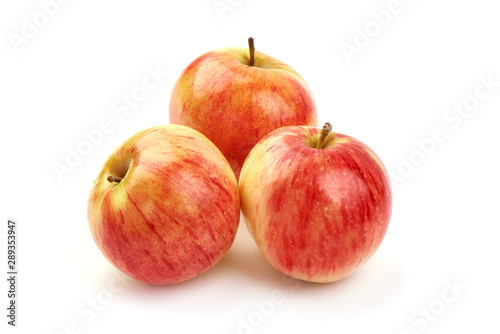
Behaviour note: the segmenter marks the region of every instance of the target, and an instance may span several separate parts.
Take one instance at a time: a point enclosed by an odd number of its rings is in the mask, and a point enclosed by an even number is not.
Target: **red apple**
[[[197,131],[180,125],[168,125],[149,128],[131,137],[113,152],[98,175],[88,201],[88,222],[93,239],[102,253],[116,268],[135,279],[152,284],[166,284],[177,283],[197,276],[214,266],[225,254],[233,243],[239,221],[239,201],[236,179],[227,161],[215,145]]]
[[[331,126],[327,123],[323,130],[317,128],[292,126],[275,130],[262,139],[252,150],[244,163],[239,180],[240,203],[248,228],[260,250],[269,263],[281,272],[296,278],[313,282],[331,282],[339,280],[351,274],[372,256],[381,243],[387,230],[391,214],[392,196],[388,174],[380,159],[368,146],[349,136],[331,132]]]
[[[236,47],[220,49],[205,53],[191,63],[181,74],[174,87],[170,100],[169,115],[170,123],[186,125],[199,131],[208,137],[221,151],[227,159],[237,178],[247,154],[262,137],[276,128],[289,125],[317,125],[317,114],[312,94],[304,79],[290,67],[282,62],[260,52],[254,52],[253,39],[249,38],[250,50]]]

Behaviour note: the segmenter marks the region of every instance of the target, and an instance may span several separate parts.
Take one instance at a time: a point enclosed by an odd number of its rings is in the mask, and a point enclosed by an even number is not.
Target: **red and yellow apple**
[[[376,154],[366,145],[352,137],[338,133],[330,132],[332,126],[327,123],[324,128],[291,126],[275,130],[262,139],[250,152],[242,168],[239,181],[240,205],[250,232],[261,252],[271,265],[281,272],[295,278],[313,282],[331,282],[339,280],[351,274],[371,257],[380,245],[386,233],[391,215],[392,196],[389,178],[386,169]]]
[[[205,53],[195,60],[182,72],[175,85],[170,99],[169,114],[170,123],[186,125],[195,129],[207,136],[221,151],[227,159],[237,178],[247,154],[260,139],[268,133],[277,128],[290,125],[317,126],[317,113],[312,93],[303,78],[293,69],[280,61],[260,52],[254,52],[253,39],[249,38],[250,49],[236,47],[219,49]]]
[[[201,274],[216,264],[226,254],[233,242],[240,218],[237,181],[227,161],[215,145],[197,131],[180,125],[164,125],[150,128],[140,132],[128,139],[111,154],[95,181],[88,200],[88,223],[93,239],[102,253],[116,268],[135,279],[152,284],[171,284],[187,280]]]

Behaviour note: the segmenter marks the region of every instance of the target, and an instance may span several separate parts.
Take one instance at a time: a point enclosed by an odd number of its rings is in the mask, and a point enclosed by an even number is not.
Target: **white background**
[[[483,78],[500,82],[499,4],[491,0],[457,1],[401,0],[398,13],[379,32],[372,13],[388,8],[390,1],[298,1],[220,0],[232,9],[219,15],[212,0],[196,1],[70,1],[59,8],[43,27],[15,48],[10,40],[14,34],[21,36],[25,18],[33,23],[33,15],[43,22],[37,0],[3,1],[0,6],[1,218],[1,266],[6,276],[6,218],[17,219],[19,240],[18,327],[6,326],[7,280],[0,283],[1,332],[40,333],[307,333],[498,333],[499,283],[499,156],[500,86],[495,87],[481,102],[473,97]],[[110,152],[131,135],[147,127],[167,123],[170,92],[181,70],[202,53],[219,47],[246,46],[248,36],[254,36],[257,49],[289,64],[306,79],[316,98],[320,123],[331,122],[335,131],[353,136],[373,147],[395,179],[393,216],[385,240],[374,257],[354,275],[337,283],[323,285],[287,280],[264,261],[242,223],[235,242],[227,256],[208,273],[174,286],[151,286],[135,281],[117,281],[118,272],[100,254],[89,233],[86,218],[87,197],[93,181]],[[60,181],[52,167],[54,162],[65,163],[68,147],[75,149],[85,138],[83,131],[95,130],[106,117],[113,121],[113,129]],[[161,84],[123,118],[113,112],[112,103],[142,83],[149,67],[169,72]],[[451,120],[447,110],[466,101],[471,105],[468,117]],[[439,128],[445,138],[422,154],[416,142],[428,140]],[[356,54],[345,57],[341,45],[359,46]],[[357,31],[372,28],[367,46]],[[279,303],[269,306],[276,294],[281,296]],[[459,286],[455,292],[447,289],[450,284]],[[263,303],[269,311],[258,310]]]

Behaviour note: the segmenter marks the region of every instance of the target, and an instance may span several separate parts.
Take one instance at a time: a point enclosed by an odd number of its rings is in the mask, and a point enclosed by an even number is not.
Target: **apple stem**
[[[111,175],[110,174],[107,178],[107,181],[111,183],[115,182],[120,183],[118,182],[122,181],[122,178],[113,176]]]
[[[254,40],[251,36],[248,40],[249,49],[250,59],[249,66],[254,66],[255,62],[254,54],[255,54]]]
[[[320,137],[316,147],[316,149],[322,149],[325,141],[332,129],[332,125],[330,123],[326,122],[323,127],[321,131]]]

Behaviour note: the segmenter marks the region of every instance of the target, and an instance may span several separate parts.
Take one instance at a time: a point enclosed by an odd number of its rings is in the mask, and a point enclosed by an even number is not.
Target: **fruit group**
[[[170,99],[169,114],[170,123],[186,125],[195,129],[207,136],[223,153],[238,178],[243,162],[251,149],[263,136],[277,128],[289,125],[304,125],[317,126],[316,108],[312,94],[306,83],[291,67],[265,54],[254,51],[253,39],[249,39],[250,49],[242,48],[230,48],[220,49],[205,53],[191,63],[181,74],[175,85]]]
[[[349,136],[331,132],[331,126],[327,123],[323,129],[292,126],[275,130],[262,139],[252,150],[244,163],[239,180],[241,207],[249,230],[263,255],[276,269],[295,278],[315,282],[333,282],[348,276],[368,260],[380,245],[387,230],[391,213],[392,197],[389,179],[383,164],[374,152],[364,144]]]
[[[88,203],[88,222],[93,239],[104,256],[117,268],[135,279],[152,284],[168,284],[180,282],[194,277],[208,270],[220,260],[229,249],[234,239],[239,221],[239,201],[236,179],[227,161],[215,145],[197,131],[180,125],[167,125],[150,128],[138,133],[127,140],[111,154],[98,176],[91,191]]]

